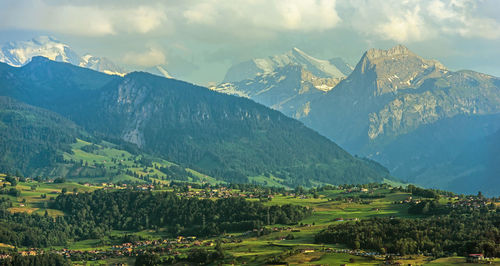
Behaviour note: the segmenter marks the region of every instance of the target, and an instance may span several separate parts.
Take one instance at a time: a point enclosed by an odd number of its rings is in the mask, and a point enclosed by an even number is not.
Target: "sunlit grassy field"
[[[268,263],[270,260],[283,258],[282,261],[291,265],[379,265],[384,262],[384,257],[364,257],[351,254],[331,252],[334,250],[341,250],[349,248],[339,244],[314,244],[314,236],[319,232],[330,225],[353,222],[352,220],[362,219],[379,216],[414,217],[407,212],[408,205],[398,203],[409,198],[410,193],[398,192],[392,192],[388,189],[376,189],[370,193],[377,195],[383,195],[385,197],[366,199],[362,202],[352,202],[353,198],[359,197],[364,192],[353,192],[349,193],[343,190],[335,190],[319,191],[316,195],[310,194],[301,195],[277,194],[269,201],[262,201],[265,206],[291,204],[305,206],[313,210],[312,215],[303,219],[298,225],[271,225],[266,227],[271,229],[275,227],[285,227],[284,231],[276,231],[266,235],[258,236],[254,234],[236,233],[228,233],[243,241],[236,243],[227,243],[223,244],[224,251],[235,264],[260,265]],[[19,182],[15,188],[21,191],[19,197],[4,195],[0,196],[10,198],[13,203],[10,212],[24,212],[39,215],[47,214],[53,217],[64,215],[61,211],[48,208],[50,200],[60,194],[63,188],[69,193],[93,191],[102,188],[95,185],[85,186],[73,182],[59,183],[43,183],[33,181],[29,182]],[[93,239],[70,242],[64,247],[50,247],[50,249],[60,249],[67,248],[73,250],[89,251],[94,250],[111,250],[113,245],[119,244],[122,236],[129,234],[148,240],[171,238],[165,227],[157,230],[129,231],[114,231],[100,239]],[[421,264],[440,265],[461,264],[465,263],[465,258],[457,257],[434,259],[423,256],[408,256],[397,260],[401,264],[423,265]],[[105,260],[86,262],[73,262],[77,265],[106,265],[117,263],[133,264],[133,258],[117,258]],[[215,241],[220,236],[201,239],[199,241]],[[178,248],[179,252],[189,252],[188,248]],[[5,183],[3,174],[0,178],[0,186]],[[454,199],[446,198],[440,199],[445,203]],[[0,248],[10,248],[1,244]],[[247,199],[255,202],[260,199]],[[162,191],[173,191],[169,188]],[[190,189],[195,192],[200,189]],[[344,221],[337,221],[340,217]],[[284,238],[292,236],[289,240]],[[242,192],[235,190],[231,192]]]
[[[147,174],[152,179],[158,182],[167,182],[163,180],[171,180],[162,172],[155,168],[172,166],[177,164],[155,157],[147,158],[152,161],[152,166],[146,166],[140,163],[140,161],[143,155],[136,156],[124,150],[119,149],[116,145],[107,142],[103,142],[98,145],[93,144],[77,138],[77,143],[72,144],[72,153],[63,153],[64,160],[79,162],[89,167],[105,167],[110,173],[117,172],[111,169],[122,169],[123,172],[130,171],[138,175],[146,176]],[[121,182],[144,182],[143,180],[131,175],[123,173],[116,175],[116,174],[105,176],[94,176],[73,178],[73,180],[81,182]],[[185,169],[197,178],[197,182],[220,183],[220,181],[191,169]],[[91,146],[95,149],[91,152],[84,149],[85,146]],[[192,177],[186,177],[189,182],[194,181]],[[152,177],[157,176],[157,178]]]

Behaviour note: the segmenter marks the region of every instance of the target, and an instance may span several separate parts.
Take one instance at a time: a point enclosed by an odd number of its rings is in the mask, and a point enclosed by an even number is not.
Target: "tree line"
[[[64,245],[75,240],[98,239],[108,235],[113,230],[127,230],[131,231],[166,228],[171,235],[198,236],[218,235],[225,232],[238,232],[255,229],[271,224],[294,224],[311,214],[311,210],[305,207],[293,205],[271,206],[265,206],[260,202],[246,200],[242,198],[224,198],[216,200],[180,197],[170,192],[144,192],[128,190],[112,191],[99,190],[91,193],[61,194],[52,203],[51,208],[63,211],[66,215],[55,218],[45,215],[31,215],[24,213],[10,213],[8,209],[12,204],[7,198],[0,198],[0,242],[16,246],[35,247],[42,247]]]
[[[154,229],[166,227],[174,235],[179,234],[203,236],[208,235],[217,235],[224,232],[250,230],[268,224],[287,224],[296,223],[310,214],[311,210],[305,207],[292,205],[274,206],[265,206],[259,202],[249,201],[242,198],[224,198],[215,200],[180,197],[168,192],[155,193],[151,192],[139,192],[126,190],[120,191],[109,191],[99,190],[92,193],[86,193],[59,195],[55,200],[53,207],[65,212],[67,221],[72,224],[79,224],[81,232],[95,232],[88,237],[95,238],[100,236],[105,231],[96,228],[123,230],[131,230]]]
[[[383,253],[404,254],[431,254],[435,256],[465,255],[469,253],[483,253],[487,256],[500,257],[500,212],[490,208],[482,208],[474,210],[458,208],[456,210],[452,208],[445,209],[434,201],[426,201],[410,206],[410,211],[416,214],[442,214],[419,218],[406,219],[396,218],[372,218],[355,222],[341,223],[330,226],[316,235],[314,240],[318,243],[343,243],[354,249],[366,249],[373,250]]]

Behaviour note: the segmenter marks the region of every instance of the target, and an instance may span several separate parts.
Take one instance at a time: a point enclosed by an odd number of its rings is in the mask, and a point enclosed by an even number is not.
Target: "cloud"
[[[163,7],[157,6],[122,7],[110,6],[84,5],[76,5],[63,3],[59,4],[52,2],[49,3],[43,0],[21,1],[8,1],[0,4],[0,29],[6,29],[41,30],[68,34],[92,36],[112,35],[122,33],[147,33],[157,28],[167,19]]]
[[[147,50],[143,52],[127,52],[123,58],[123,62],[129,65],[144,67],[149,67],[158,65],[162,65],[166,64],[166,57],[163,51],[159,49],[151,47]]]
[[[222,0],[205,0],[188,7],[183,11],[183,15],[189,24],[214,25],[221,27],[226,27],[237,26],[242,32],[249,29],[254,29],[278,31],[290,31],[294,30],[303,31],[320,31],[332,28],[336,26],[340,20],[335,8],[336,1],[332,0],[280,0],[272,1],[262,0],[244,1]]]
[[[413,10],[407,10],[404,14],[397,16],[390,16],[388,22],[380,24],[376,27],[375,32],[380,33],[382,37],[387,39],[394,40],[398,42],[403,42],[411,40],[423,40],[427,36],[431,34],[430,30],[425,28],[425,24],[422,18],[419,14],[421,8],[417,5]]]
[[[133,10],[127,10],[123,12],[127,14],[119,14],[121,19],[129,20],[130,24],[138,33],[147,33],[157,28],[166,20],[166,16],[164,12],[163,8],[155,8],[142,6],[138,8]],[[128,17],[123,16],[128,14]]]
[[[472,38],[477,37],[487,39],[500,39],[500,23],[495,20],[487,18],[470,18],[463,21],[463,27],[459,28],[457,32],[463,37]]]
[[[351,10],[351,19],[342,18],[348,25],[359,32],[373,39],[383,39],[404,42],[425,41],[443,35],[451,37],[494,39],[500,39],[500,16],[487,17],[479,9],[488,1],[462,0],[387,0],[381,1],[353,0],[346,2],[341,2],[345,9]],[[500,1],[495,7],[500,10]]]
[[[431,53],[434,57],[447,55],[462,56],[476,53],[487,54],[484,59],[498,58],[498,46],[500,42],[500,1],[492,0],[268,0],[140,0],[0,0],[0,40],[4,41],[29,39],[40,34],[56,36],[83,52],[107,55],[117,62],[127,62],[132,66],[163,64],[168,61],[168,71],[180,76],[189,72],[191,80],[215,80],[224,76],[224,72],[231,63],[281,53],[295,46],[301,47],[317,57],[342,56],[354,63],[365,49],[373,47],[384,48],[399,43],[407,45],[419,52]],[[489,64],[494,65],[497,60]],[[462,67],[469,67],[464,63]]]
[[[322,32],[342,27],[349,27],[355,31],[372,39],[391,40],[399,42],[409,42],[426,40],[442,34],[469,38],[500,39],[500,18],[494,10],[500,10],[500,1],[462,0],[277,0],[251,0],[245,1],[223,0],[199,0],[141,1],[121,0],[100,1],[94,0],[29,0],[23,1],[5,0],[0,2],[0,29],[16,29],[39,30],[78,35],[93,36],[154,33],[161,36],[167,36],[173,34],[185,34],[192,38],[202,38],[216,40],[222,38],[226,41],[256,39],[275,39],[277,34],[291,32],[303,33]]]
[[[500,38],[500,18],[498,17],[495,19],[483,16],[480,14],[475,13],[480,2],[465,0],[457,0],[444,2],[440,0],[433,0],[428,6],[427,10],[432,19],[433,17],[441,27],[443,33],[452,34],[457,34],[463,37],[470,38],[475,38],[496,39]],[[496,7],[500,9],[500,4]]]

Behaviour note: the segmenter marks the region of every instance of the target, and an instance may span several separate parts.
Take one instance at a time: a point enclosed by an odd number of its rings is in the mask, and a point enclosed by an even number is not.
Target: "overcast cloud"
[[[127,0],[99,1],[70,0],[2,0],[0,4],[0,41],[25,40],[41,34],[53,36],[69,44],[81,53],[89,52],[99,56],[106,56],[132,70],[163,64],[173,76],[204,84],[210,81],[220,81],[231,64],[247,59],[285,52],[293,47],[299,47],[313,56],[325,58],[340,56],[355,64],[366,48],[386,48],[401,43],[423,56],[440,60],[451,69],[472,69],[500,76],[500,13],[500,0],[383,0],[379,1],[363,0],[249,0],[245,1],[229,0],[198,0],[131,1]]]

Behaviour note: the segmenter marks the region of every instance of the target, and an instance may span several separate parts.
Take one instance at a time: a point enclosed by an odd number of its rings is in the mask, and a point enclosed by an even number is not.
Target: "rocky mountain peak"
[[[366,53],[366,57],[370,59],[375,59],[383,57],[388,57],[406,55],[416,55],[412,52],[406,47],[402,45],[398,45],[386,50],[373,48],[368,50]]]
[[[376,89],[375,95],[381,95],[387,93],[395,93],[401,89],[414,88],[420,86],[424,80],[433,77],[439,77],[446,73],[447,69],[439,62],[435,60],[428,60],[421,57],[411,51],[403,45],[398,45],[387,50],[375,49],[370,49],[364,54],[354,70],[354,74],[359,78],[365,77],[367,84],[374,84]]]

